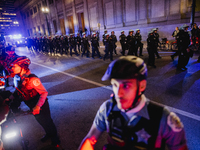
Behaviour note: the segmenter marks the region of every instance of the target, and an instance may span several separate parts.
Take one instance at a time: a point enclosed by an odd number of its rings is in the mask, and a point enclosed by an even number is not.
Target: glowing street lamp
[[[47,26],[48,31],[48,35],[50,35],[50,30],[48,21],[47,16],[48,12],[49,14],[49,9],[46,7],[42,7],[42,9],[41,9],[44,14],[45,14]]]

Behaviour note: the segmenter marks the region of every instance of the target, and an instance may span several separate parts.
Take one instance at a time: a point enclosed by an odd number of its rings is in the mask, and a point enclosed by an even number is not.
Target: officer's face
[[[21,67],[19,65],[15,64],[11,67],[11,69],[12,73],[16,74],[20,74],[21,70]]]
[[[114,92],[117,103],[117,105],[119,109],[123,109],[125,110],[131,107],[134,100],[136,96],[137,90],[137,80],[135,79],[111,79],[112,89],[113,87],[113,92]],[[146,86],[146,80],[143,80],[139,82],[139,93],[145,90]]]

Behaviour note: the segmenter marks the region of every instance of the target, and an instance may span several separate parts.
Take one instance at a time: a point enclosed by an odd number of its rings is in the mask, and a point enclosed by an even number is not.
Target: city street
[[[52,118],[57,128],[63,149],[68,150],[76,150],[84,137],[85,137],[91,126],[94,118],[98,109],[103,102],[108,99],[112,91],[109,81],[100,81],[110,61],[109,58],[105,61],[96,57],[95,59],[73,55],[72,58],[70,55],[58,56],[51,56],[47,54],[35,53],[30,53],[27,48],[23,47],[16,48],[16,53],[21,56],[28,56],[31,60],[30,71],[37,75],[49,93],[48,96]],[[156,68],[148,67],[148,71],[147,88],[145,92],[146,97],[155,102],[169,107],[172,111],[176,112],[181,119],[184,125],[188,146],[190,150],[199,150],[200,148],[200,96],[200,63],[197,63],[198,54],[194,54],[193,58],[191,58],[187,66],[188,70],[182,72],[176,70],[177,58],[172,62],[170,55],[175,52],[167,51],[158,51],[162,59],[156,59]],[[21,126],[25,137],[29,142],[29,150],[51,150],[51,142],[50,140],[43,144],[40,139],[44,134],[43,130],[34,118],[33,115],[27,115],[18,117]],[[95,149],[100,150],[106,142],[107,139],[106,132],[97,143]],[[145,49],[142,57],[147,64],[148,56]],[[114,60],[120,56],[120,48],[117,48],[118,55],[114,55]],[[21,106],[22,110],[27,110],[28,108],[23,102]],[[102,55],[104,55],[103,48],[102,46],[100,50]],[[14,90],[12,86],[7,88],[12,91]]]

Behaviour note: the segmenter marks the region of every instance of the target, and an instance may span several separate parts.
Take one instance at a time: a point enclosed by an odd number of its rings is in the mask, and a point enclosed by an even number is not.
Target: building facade
[[[7,35],[20,33],[16,31],[20,30],[19,29],[19,26],[16,16],[14,5],[13,6],[14,0],[1,0],[0,3],[0,34]]]
[[[50,34],[51,35],[63,35],[67,34],[80,32],[80,33],[85,31],[88,34],[93,31],[100,31],[100,38],[106,28],[109,34],[113,29],[118,37],[120,34],[121,30],[124,30],[127,35],[129,30],[140,29],[144,40],[146,39],[148,31],[155,27],[159,29],[160,37],[165,37],[172,38],[171,35],[174,30],[176,26],[180,26],[183,24],[190,24],[191,13],[192,7],[192,0],[16,0],[15,5],[17,13],[17,17],[19,17],[20,21],[21,31],[24,36],[41,36]],[[196,3],[195,13],[195,17],[194,21],[200,26],[200,1],[197,0]],[[45,13],[41,12],[42,8],[48,8],[49,12]]]

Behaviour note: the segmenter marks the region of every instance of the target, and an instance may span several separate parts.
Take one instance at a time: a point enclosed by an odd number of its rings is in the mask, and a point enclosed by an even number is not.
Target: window
[[[57,33],[57,27],[56,20],[53,20],[53,22],[55,33]]]
[[[31,8],[30,13],[32,16],[33,14],[33,10]]]
[[[53,0],[49,0],[49,4],[53,4]]]
[[[37,10],[36,6],[33,8],[35,14],[37,11]]]
[[[29,12],[27,12],[27,17],[29,17]]]

